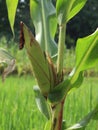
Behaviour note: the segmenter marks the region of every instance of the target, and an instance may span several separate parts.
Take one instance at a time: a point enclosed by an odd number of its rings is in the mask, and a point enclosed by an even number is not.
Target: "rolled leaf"
[[[49,121],[50,117],[48,105],[45,99],[41,93],[39,87],[38,86],[34,86],[35,97],[36,103],[38,107],[38,108],[43,115],[44,113],[44,115]]]
[[[54,68],[50,67],[52,65],[48,62],[46,54],[43,52],[39,44],[35,39],[33,35],[30,30],[29,30],[25,24],[21,23],[21,34],[22,36],[20,38],[20,44],[21,46],[19,47],[23,47],[25,44],[25,47],[26,49],[31,62],[32,63],[33,71],[34,74],[36,79],[41,91],[42,92],[44,96],[48,96],[47,95],[52,88],[53,86],[54,88],[54,80],[55,82],[54,78],[55,80],[54,73],[53,74],[52,70]],[[23,44],[21,43],[22,41],[23,43]]]
[[[8,16],[10,24],[13,34],[14,34],[14,24],[16,11],[18,3],[18,0],[6,0],[6,3],[8,12]]]
[[[32,20],[35,27],[36,37],[36,39],[40,45],[43,50],[43,51],[47,52],[52,56],[56,54],[57,52],[57,46],[55,42],[54,41],[54,36],[56,32],[57,25],[56,16],[56,12],[54,7],[51,1],[52,0],[30,0],[30,11]]]

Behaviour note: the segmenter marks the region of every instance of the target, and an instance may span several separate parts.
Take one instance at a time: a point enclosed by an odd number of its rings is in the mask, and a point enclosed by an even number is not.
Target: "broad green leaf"
[[[84,6],[87,0],[57,0],[56,8],[57,10],[57,14],[59,25],[63,24],[67,22],[79,12]]]
[[[82,77],[79,78],[80,74],[81,73],[85,70],[92,68],[98,64],[98,28],[94,33],[84,38],[80,38],[77,42],[76,47],[76,62],[75,69],[72,75],[71,76],[70,82],[71,86],[70,86],[71,88],[75,87],[74,84],[76,82],[80,82],[81,79],[82,81]]]
[[[43,93],[46,97],[52,87],[54,87],[54,81],[56,80],[52,79],[56,77],[54,77],[54,73],[52,73],[52,69],[53,69],[49,63],[47,59],[47,55],[43,52],[39,44],[35,39],[33,35],[30,30],[29,30],[25,24],[21,23],[22,24],[22,28],[21,32],[22,30],[21,34],[22,32],[23,37],[21,37],[20,41],[22,40],[26,43],[24,43],[29,57],[31,61],[33,69],[33,74],[34,72],[35,77],[40,88],[42,93]]]
[[[98,28],[94,33],[84,38],[82,38],[77,41],[76,52],[76,69],[79,69],[76,71],[80,71],[79,72],[84,70],[89,69],[95,66],[98,62]]]
[[[79,87],[82,84],[83,78],[82,74],[84,69],[85,70],[92,68],[98,64],[98,31],[97,29],[94,33],[84,38],[82,38],[77,41],[76,52],[76,65],[74,69],[70,75],[69,75],[68,79],[64,81],[58,85],[50,92],[49,96],[49,100],[52,102],[56,102],[62,100],[63,98],[71,88],[75,87]]]
[[[57,52],[57,46],[55,42],[54,41],[54,36],[56,32],[57,25],[56,16],[56,12],[54,7],[52,3],[51,4],[51,0],[30,0],[30,11],[32,20],[35,27],[36,37],[36,39],[39,43],[41,47],[44,51],[49,53],[52,56],[56,54]]]
[[[80,130],[84,130],[88,124],[91,120],[92,119],[96,116],[97,113],[97,121],[98,119],[98,105],[96,105],[96,107],[90,112],[80,121],[74,125],[66,129],[67,130],[78,130],[76,129]]]
[[[75,0],[70,11],[68,15],[67,22],[72,18],[83,8],[87,1],[88,0]]]
[[[3,72],[2,77],[3,82],[5,78],[5,77],[15,69],[15,61],[14,57],[9,54],[5,49],[0,48],[0,64],[5,64],[6,66],[6,67]]]
[[[50,118],[49,109],[46,101],[42,94],[41,94],[40,90],[38,86],[34,86],[35,97],[36,103],[38,107],[38,108],[43,115],[44,113],[44,115],[49,121]]]
[[[6,0],[6,3],[8,12],[8,16],[10,24],[13,34],[14,36],[14,24],[16,11],[18,3],[18,0]]]

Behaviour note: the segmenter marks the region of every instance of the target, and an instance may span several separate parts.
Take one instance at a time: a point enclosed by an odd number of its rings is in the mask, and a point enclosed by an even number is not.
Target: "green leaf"
[[[80,72],[76,80],[73,84],[70,85],[72,89],[73,88],[75,87],[76,88],[80,87],[83,81],[83,72]],[[75,72],[75,69],[72,69],[74,70],[70,73],[69,77],[70,75],[70,81],[71,79],[71,78]]]
[[[40,86],[41,92],[45,95],[43,96],[47,96],[47,95],[52,87],[54,87],[54,80],[55,82],[54,77],[55,79],[54,74],[54,73],[52,69],[53,69],[49,63],[47,59],[47,55],[43,52],[39,44],[35,39],[33,35],[30,30],[29,30],[25,24],[21,23],[22,24],[22,28],[21,31],[23,32],[21,32],[23,36],[21,37],[20,41],[24,42],[22,41],[24,41],[25,47],[27,51],[29,57],[32,64],[33,70],[33,72],[37,81],[39,88]]]
[[[45,117],[49,120],[50,119],[49,108],[47,103],[45,99],[41,93],[39,87],[38,86],[34,86],[35,97],[37,106],[38,106],[39,111],[43,114],[44,114]]]
[[[51,0],[30,0],[30,11],[32,20],[35,27],[36,37],[36,39],[39,43],[42,49],[47,52],[52,56],[56,54],[57,52],[57,46],[55,42],[54,41],[54,36],[56,32],[57,25],[56,16],[56,12],[54,7],[52,3],[51,4]]]
[[[2,77],[3,82],[4,80],[8,74],[12,72],[15,68],[15,61],[14,57],[9,54],[5,49],[0,48],[0,64],[6,64],[7,65],[3,72]]]
[[[6,3],[8,12],[8,16],[10,24],[13,34],[14,36],[14,24],[16,11],[18,3],[18,0],[6,0]]]
[[[70,79],[71,81],[71,76],[67,77],[69,78],[65,80],[58,85],[49,93],[48,98],[51,103],[57,103],[61,101],[64,97],[66,94],[67,96],[67,92],[68,93],[70,89],[75,87],[76,88],[80,87],[81,83],[82,85],[83,79],[83,75],[82,71],[79,75],[77,80],[72,84],[71,85]]]
[[[63,99],[63,98],[68,92],[71,88],[76,87],[80,87],[81,83],[82,85],[83,79],[83,70],[86,70],[91,68],[97,65],[95,64],[98,64],[98,28],[94,33],[84,38],[82,38],[77,41],[76,52],[76,65],[75,67],[69,76],[67,80],[64,81],[58,85],[50,92],[49,96],[49,100],[52,102],[57,102]]]
[[[76,129],[80,130],[84,130],[84,129],[88,124],[91,120],[91,119],[95,119],[94,118],[97,113],[97,121],[98,119],[98,105],[96,105],[96,107],[84,117],[81,121],[70,127],[65,130],[78,130]]]
[[[73,17],[82,9],[85,4],[87,0],[57,0],[56,8],[57,12],[58,21],[59,25],[61,25],[67,22]]]
[[[80,79],[82,82],[82,77],[79,78],[80,73],[81,73],[85,70],[92,68],[98,64],[98,52],[97,54],[98,50],[98,28],[94,33],[84,38],[80,38],[77,42],[76,47],[76,63],[74,72],[71,74],[70,83],[70,85],[71,83],[70,88],[76,87],[74,85],[75,82],[80,82]]]
[[[72,72],[68,77],[68,78],[59,84],[49,93],[48,97],[50,102],[53,103],[57,103],[61,101],[63,99],[66,94],[67,96],[67,92],[68,93],[70,89],[75,87],[76,88],[80,87],[81,83],[82,85],[83,79],[83,74],[84,73],[80,72],[77,80],[76,80],[72,85],[70,81],[71,79],[71,74],[72,76],[74,72],[74,68]]]
[[[76,51],[76,70],[77,68],[79,72],[84,70],[89,69],[95,66],[98,62],[98,52],[97,54],[98,50],[98,28],[94,33],[84,38],[79,39],[77,42]]]
[[[87,1],[88,0],[75,0],[69,13],[68,16],[67,22],[72,18],[83,8]]]
[[[60,102],[67,93],[69,89],[68,90],[68,86],[67,88],[68,84],[70,84],[70,82],[69,79],[66,80],[62,82],[56,86],[55,87],[52,91],[51,90],[48,96],[49,101],[52,103],[56,103]]]

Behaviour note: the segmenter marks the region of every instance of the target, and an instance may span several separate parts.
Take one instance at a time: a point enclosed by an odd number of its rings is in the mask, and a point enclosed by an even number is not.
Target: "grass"
[[[19,77],[15,76],[10,76],[8,77],[7,77],[5,82],[3,83],[2,83],[0,78],[0,130],[43,130],[46,120],[38,110],[34,99],[33,86],[35,83],[32,77],[33,76],[23,76]],[[70,125],[75,123],[78,121],[92,109],[97,101],[98,95],[98,88],[97,83],[98,85],[98,79],[96,78],[86,78],[84,81],[83,85],[78,89],[75,91],[73,90],[67,97],[65,106],[64,111],[64,118],[68,124],[66,125]],[[91,121],[86,130],[97,130],[98,128],[98,122],[96,121]]]
[[[6,79],[5,83],[2,84],[0,80],[0,130],[38,130],[42,129],[43,130],[43,127],[45,120],[39,112],[36,107],[33,90],[34,81],[31,76],[19,77],[13,77],[11,76]],[[40,121],[42,121],[42,125],[41,126]],[[27,81],[29,82],[26,82]]]
[[[68,125],[74,124],[79,121],[91,111],[98,102],[98,78],[85,78],[83,83],[81,87],[76,90],[76,89],[71,92],[67,97],[65,107],[66,109],[64,115],[65,118],[68,123]],[[86,129],[87,130],[98,130],[98,122],[93,120],[93,122],[92,120]]]

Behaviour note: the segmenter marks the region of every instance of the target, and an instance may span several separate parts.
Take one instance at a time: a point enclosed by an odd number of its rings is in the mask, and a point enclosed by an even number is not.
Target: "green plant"
[[[78,129],[85,129],[85,128],[91,119],[93,119],[97,120],[98,118],[98,102],[96,105],[94,109],[87,115],[77,124],[69,128],[64,127],[64,122],[62,121],[63,117],[63,110],[64,104],[66,100],[66,97],[71,90],[72,92],[72,88],[79,88],[83,81],[83,73],[84,71],[93,67],[98,63],[98,29],[92,34],[84,38],[78,39],[76,49],[76,62],[74,67],[72,71],[68,76],[69,77],[64,77],[63,69],[64,59],[65,44],[66,34],[66,26],[70,19],[74,17],[81,9],[85,4],[87,0],[57,0],[56,5],[56,9],[54,6],[51,1],[52,0],[30,0],[30,9],[31,17],[35,27],[36,35],[36,39],[26,25],[22,22],[20,24],[21,29],[20,36],[20,49],[21,49],[25,46],[33,68],[33,72],[37,81],[38,85],[34,87],[34,90],[37,104],[39,109],[47,118],[49,120],[46,125],[44,130]],[[18,4],[18,0],[12,2],[11,0],[6,0],[8,11],[8,15],[10,23],[13,33],[14,34],[13,28],[16,10],[17,4]],[[55,33],[57,28],[57,23],[59,27],[59,36],[58,47],[54,40]],[[14,5],[13,12],[11,11]],[[56,69],[55,66],[55,60],[56,62]]]

